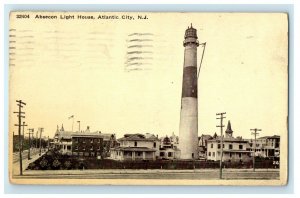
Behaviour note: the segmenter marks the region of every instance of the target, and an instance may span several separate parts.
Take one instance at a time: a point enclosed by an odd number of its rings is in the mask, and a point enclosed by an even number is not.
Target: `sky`
[[[77,120],[81,122],[81,131],[90,125],[91,131],[100,131],[104,133],[115,133],[119,139],[126,133],[151,133],[163,136],[179,133],[179,126],[184,50],[183,43],[185,30],[192,23],[197,30],[199,43],[207,42],[198,82],[198,135],[219,133],[219,122],[216,118],[216,113],[226,112],[225,124],[230,120],[234,136],[240,136],[251,139],[251,128],[261,128],[260,136],[271,135],[287,135],[287,129],[288,45],[287,18],[286,14],[257,13],[99,13],[63,13],[30,13],[30,19],[16,18],[17,12],[10,15],[10,55],[9,77],[10,133],[17,132],[17,116],[11,112],[17,111],[16,100],[21,99],[27,104],[24,109],[26,113],[25,121],[29,128],[43,127],[45,136],[53,137],[57,126],[64,125],[65,130],[72,130],[73,119],[67,119],[74,114],[74,131],[78,130]],[[36,14],[58,16],[58,19],[35,19]],[[96,19],[99,15],[119,16],[119,19]],[[77,15],[93,15],[95,19],[76,19]],[[203,51],[203,46],[198,46],[198,67]],[[74,19],[59,19],[61,15],[74,15]],[[138,15],[147,16],[147,19],[138,19]],[[135,20],[128,20],[131,16]]]

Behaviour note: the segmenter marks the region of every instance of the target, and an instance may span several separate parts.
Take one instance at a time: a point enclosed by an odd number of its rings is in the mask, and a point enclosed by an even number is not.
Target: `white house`
[[[240,137],[234,138],[232,135],[233,132],[231,128],[231,124],[229,120],[225,133],[225,137],[223,137],[223,154],[222,161],[239,161],[246,162],[251,160],[251,152],[247,149],[248,145],[248,141],[244,140]],[[221,137],[216,135],[213,139],[207,140],[207,160],[219,161],[221,157]]]
[[[111,149],[111,159],[120,160],[134,160],[132,161],[141,160],[156,160],[156,158],[159,154],[160,141],[159,140],[157,136],[147,134],[147,136],[142,134],[125,134],[123,138],[117,139],[121,146],[114,148]]]

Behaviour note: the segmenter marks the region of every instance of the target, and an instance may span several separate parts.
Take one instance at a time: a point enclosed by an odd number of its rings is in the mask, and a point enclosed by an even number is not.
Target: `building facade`
[[[156,160],[156,159],[159,154],[160,141],[159,141],[158,137],[153,135],[133,134],[125,134],[123,138],[118,139],[119,145],[120,146],[112,149],[111,150],[111,159],[118,160],[130,160],[134,161],[141,160]]]
[[[265,158],[280,157],[280,136],[276,135],[272,135],[274,136],[267,136],[261,137],[256,139],[256,141],[253,139],[248,139],[249,145],[248,150],[252,152],[251,153],[252,157],[255,149],[255,156]]]
[[[97,156],[98,158],[103,156],[103,147],[104,149],[103,142],[103,137],[99,136],[96,134],[75,134],[71,136],[72,147],[71,145],[72,151],[72,155],[78,156],[93,157]]]
[[[161,142],[159,150],[159,159],[166,159],[170,160],[179,159],[180,157],[180,151],[178,148],[178,139],[174,134],[170,137],[166,136],[166,137],[161,138]]]
[[[207,135],[203,134],[199,137],[198,138],[198,144],[199,158],[202,159],[206,159],[207,155],[207,141],[212,139],[214,138],[210,135]]]
[[[59,150],[62,154],[80,156],[90,157],[97,156],[106,157],[110,156],[110,149],[116,146],[116,138],[114,134],[104,133],[98,132],[100,131],[94,132],[89,132],[89,128],[85,131],[77,132],[65,131],[62,125],[61,129],[57,129],[55,134],[53,143],[53,147]]]
[[[233,136],[233,132],[231,128],[231,124],[229,120],[225,133],[225,137],[223,137],[223,154],[222,161],[235,162],[247,162],[251,160],[251,153],[248,149],[247,151],[248,145],[248,141],[244,140],[240,137],[234,138]],[[212,139],[208,140],[207,141],[207,160],[220,161],[221,157],[221,138],[222,137],[218,136]]]

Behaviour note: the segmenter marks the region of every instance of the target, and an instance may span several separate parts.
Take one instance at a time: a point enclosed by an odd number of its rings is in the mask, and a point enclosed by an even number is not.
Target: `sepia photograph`
[[[45,184],[130,185],[250,185],[280,186],[287,184],[288,170],[288,13],[274,13],[136,12],[53,12],[11,11],[9,18],[9,127],[9,177],[12,184]]]

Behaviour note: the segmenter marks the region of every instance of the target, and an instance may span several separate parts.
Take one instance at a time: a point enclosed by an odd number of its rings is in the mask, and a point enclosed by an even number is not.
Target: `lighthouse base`
[[[180,153],[180,159],[198,159],[198,113],[197,98],[191,97],[184,97],[186,98],[182,98],[182,106],[180,119],[179,138],[179,148],[181,152]]]

